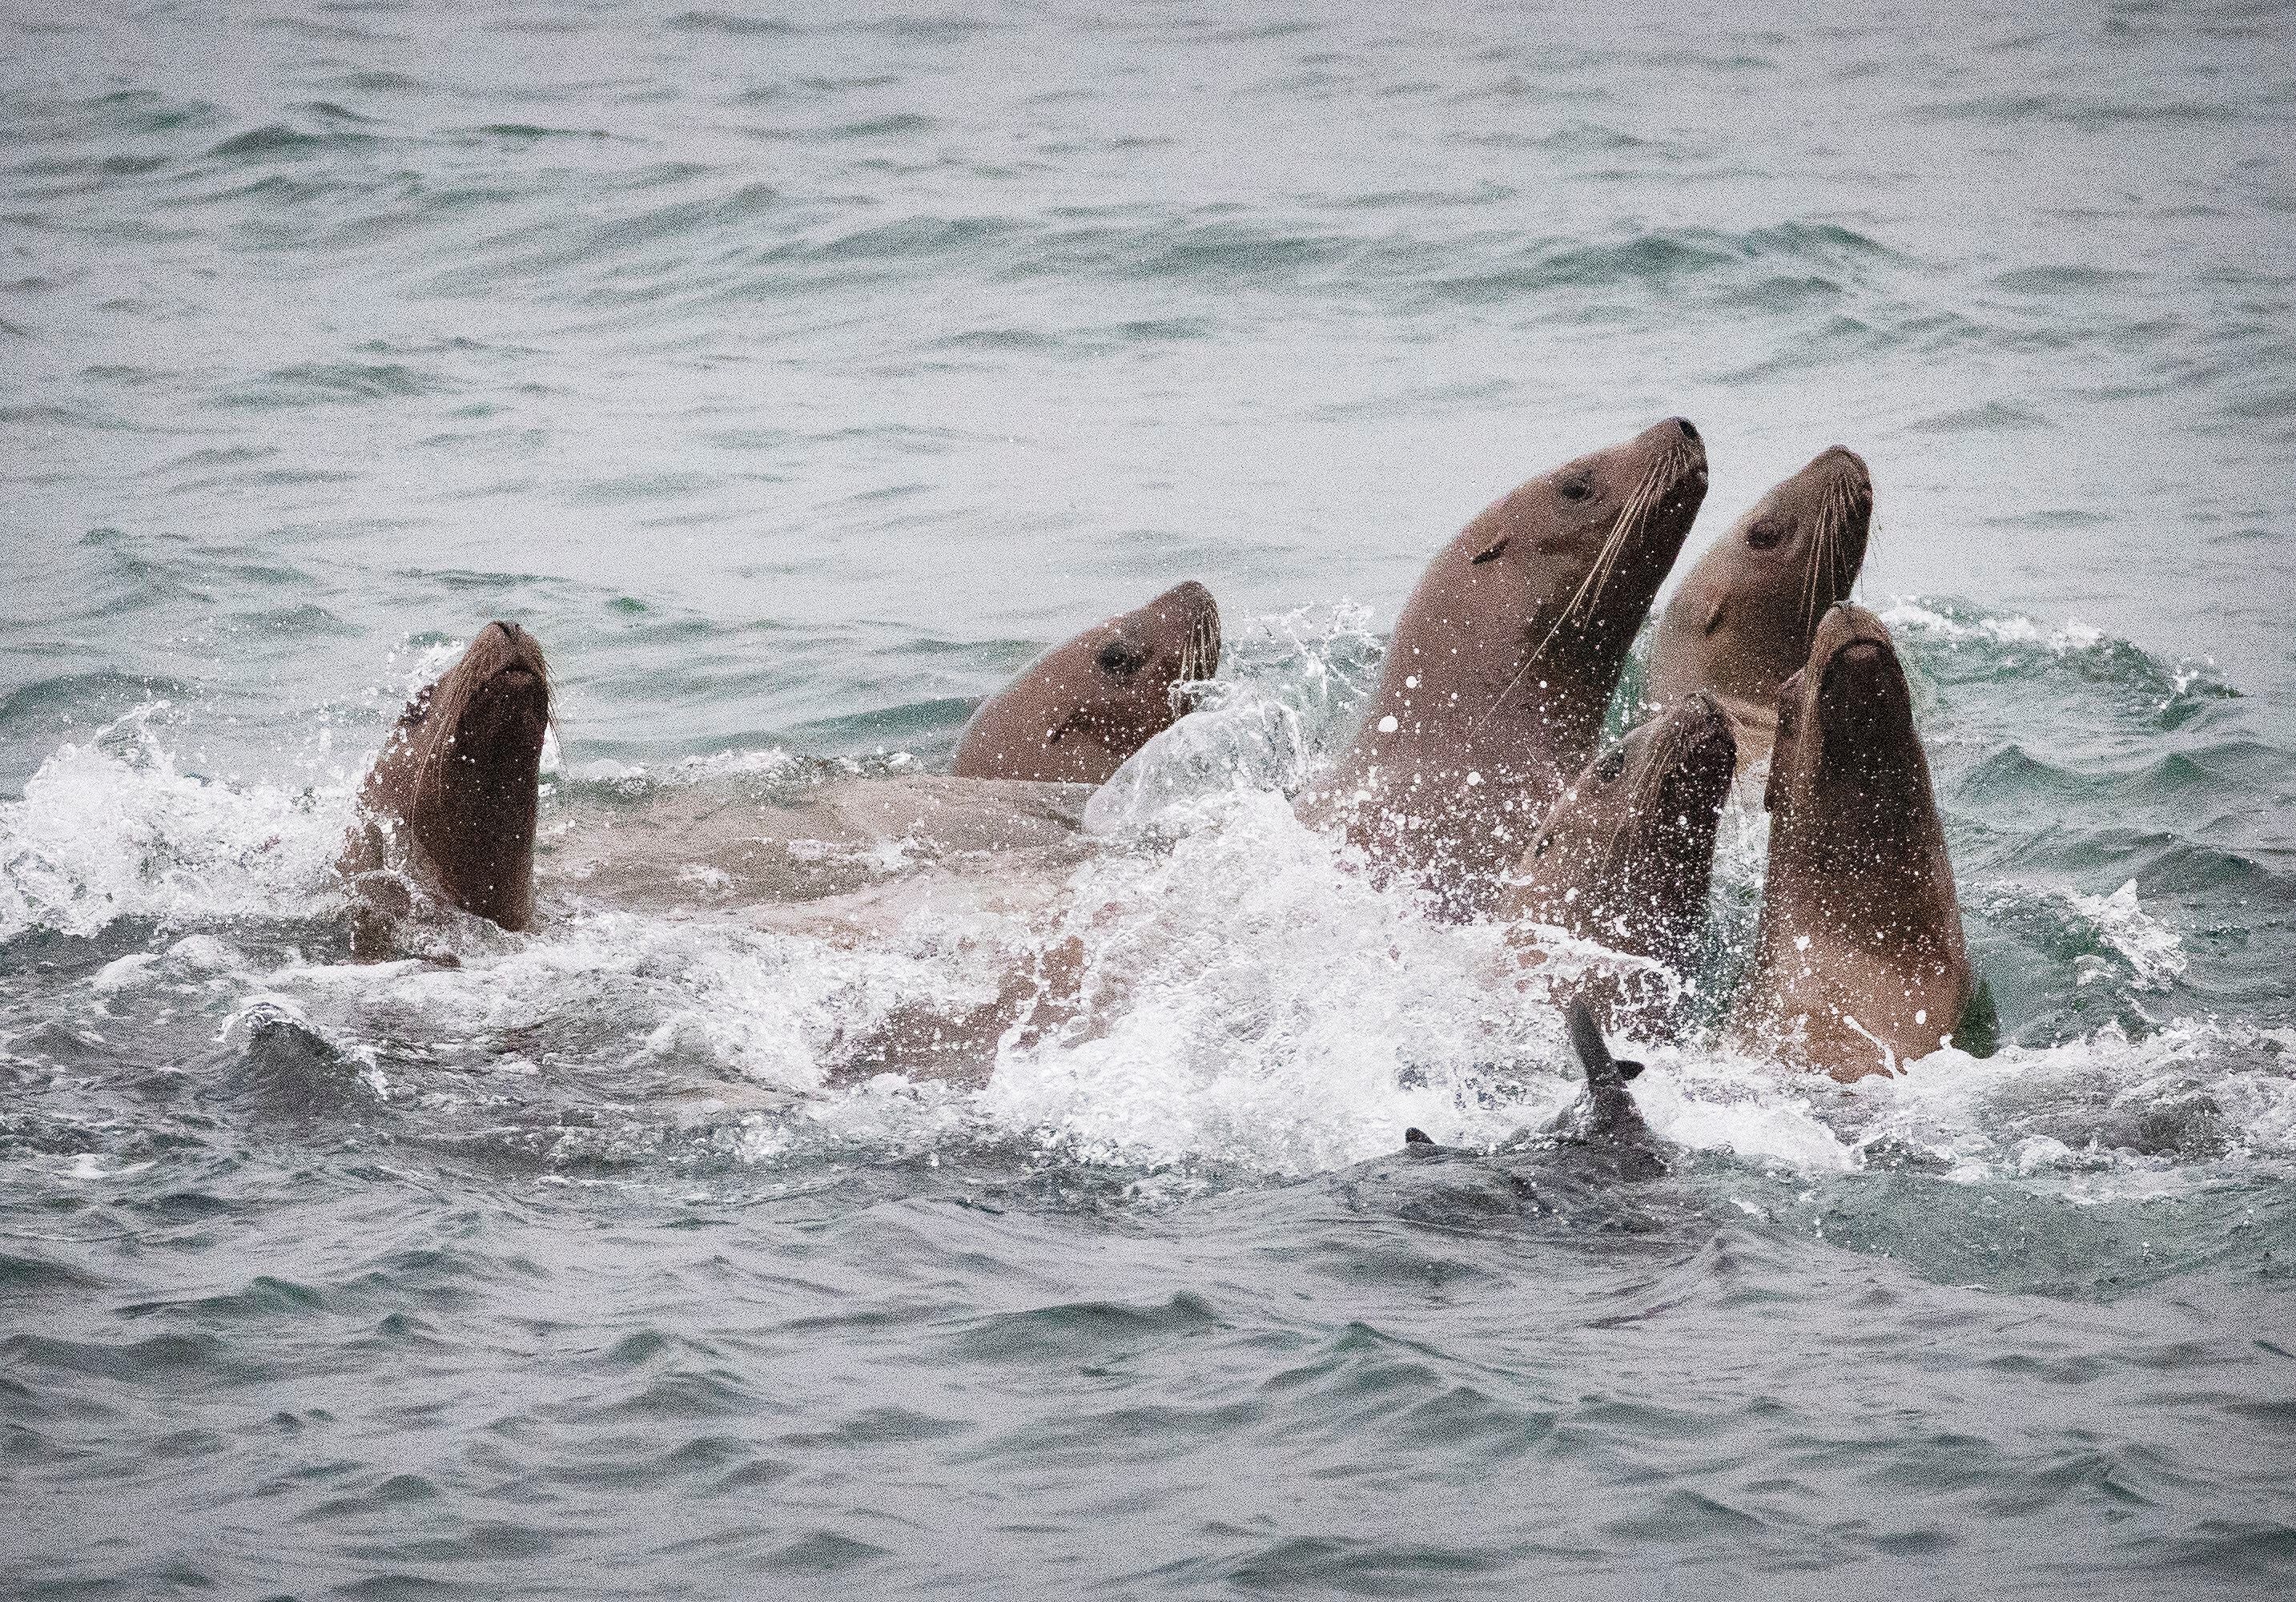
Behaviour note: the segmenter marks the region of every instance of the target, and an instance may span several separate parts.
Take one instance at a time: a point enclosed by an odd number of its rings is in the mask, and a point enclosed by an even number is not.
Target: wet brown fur
[[[1547,816],[1516,868],[1499,908],[1502,917],[1555,927],[1620,953],[1646,958],[1685,976],[1698,960],[1703,938],[1718,821],[1735,773],[1735,746],[1728,720],[1703,693],[1685,697],[1598,755],[1579,773]],[[1630,1011],[1655,1023],[1676,988],[1646,973],[1588,985],[1582,990],[1606,1026],[1617,1028]]]
[[[359,810],[337,866],[355,892],[355,949],[367,957],[388,946],[391,922],[412,909],[415,890],[515,932],[529,927],[533,913],[532,864],[539,783],[539,757],[552,713],[548,669],[537,642],[517,625],[497,621],[486,627],[453,667],[414,697],[398,719],[359,793]]]
[[[1331,770],[1300,798],[1300,816],[1315,826],[1338,825],[1382,872],[1398,873],[1431,889],[1445,916],[1465,919],[1493,909],[1504,875],[1521,856],[1550,805],[1591,755],[1628,651],[1702,501],[1707,480],[1704,447],[1688,423],[1669,418],[1628,441],[1577,459],[1516,489],[1477,516],[1431,563],[1400,614],[1361,728]]]
[[[1702,555],[1664,611],[1657,632],[1645,692],[1652,702],[1664,706],[1698,689],[1712,694],[1734,724],[1742,769],[1767,758],[1775,737],[1777,686],[1806,661],[1819,623],[1829,607],[1849,598],[1866,554],[1874,501],[1871,476],[1862,457],[1837,445],[1769,490]]]
[[[957,777],[1101,784],[1152,736],[1168,727],[1186,710],[1174,692],[1185,684],[1211,678],[1218,670],[1221,644],[1218,608],[1208,588],[1192,580],[1180,584],[1130,612],[1110,618],[1046,653],[976,711],[960,737],[953,770]]]
[[[1974,986],[1942,825],[1903,670],[1886,628],[1867,610],[1840,604],[1821,620],[1808,663],[1779,689],[1777,740],[1765,801],[1771,814],[1769,862],[1752,972],[1733,1016],[1732,1031],[1742,1045],[1801,1060],[1848,1081],[1929,1054],[1959,1025]]]

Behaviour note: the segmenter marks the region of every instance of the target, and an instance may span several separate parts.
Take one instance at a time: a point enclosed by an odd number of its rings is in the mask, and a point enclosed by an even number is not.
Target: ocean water
[[[2296,17],[2279,4],[1774,6],[1739,21],[1657,7],[715,4],[5,1],[0,23],[0,1592],[24,1597],[1414,1596],[2287,1596],[2296,1568]],[[1281,797],[1341,730],[1426,555],[1511,484],[1675,412],[1699,423],[1714,469],[1693,554],[1771,482],[1837,440],[1873,464],[1880,519],[1862,589],[1906,655],[2004,1049],[1840,1089],[1692,1040],[1653,1049],[1636,1091],[1673,1171],[1633,1187],[1546,1181],[1529,1207],[1490,1164],[1398,1162],[1403,1128],[1483,1146],[1562,1106],[1573,1090],[1544,990],[1507,974],[1497,930],[1442,926],[1342,871]],[[827,840],[813,888],[771,908],[613,901],[549,871],[537,932],[441,928],[439,961],[355,965],[330,865],[363,769],[403,698],[494,616],[542,638],[561,693],[544,820],[554,852],[660,809],[883,800],[945,765],[968,709],[1045,644],[1189,576],[1220,596],[1230,649],[1209,704],[1092,808],[1095,832],[1017,860]],[[1715,908],[1726,950],[1759,902],[1762,824],[1728,818]],[[1080,975],[1074,1010],[1004,1027],[1011,985],[1059,959]],[[887,1039],[962,1037],[961,1072],[881,1072]]]

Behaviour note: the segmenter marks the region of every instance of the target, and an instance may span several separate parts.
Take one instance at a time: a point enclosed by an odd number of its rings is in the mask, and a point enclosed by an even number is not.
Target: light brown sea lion
[[[1718,818],[1737,768],[1730,722],[1710,696],[1701,691],[1686,696],[1596,756],[1556,801],[1523,855],[1499,904],[1500,916],[1554,926],[1620,953],[1651,959],[1681,976],[1690,974],[1701,955]],[[1608,1027],[1635,1011],[1654,1023],[1675,990],[1657,974],[1629,974],[1587,982],[1581,992]]]
[[[1090,849],[1078,826],[1088,787],[1023,781],[976,781],[942,775],[913,773],[862,777],[816,776],[760,787],[736,782],[668,784],[636,804],[576,799],[563,802],[537,853],[543,890],[596,905],[704,911],[800,907],[906,880],[920,872],[997,863],[995,877],[1020,894],[1022,880],[1046,876],[1053,884]]]
[[[1732,1034],[1747,1047],[1781,1052],[1848,1081],[1927,1055],[1955,1034],[1977,990],[1967,956],[1947,845],[1905,676],[1886,628],[1869,611],[1845,604],[1831,607],[1818,626],[1808,662],[1779,688],[1776,740],[1765,801],[1771,815],[1769,859],[1752,971],[1733,1014]]]
[[[1742,768],[1767,758],[1775,737],[1777,686],[1807,661],[1818,622],[1830,606],[1849,597],[1866,554],[1874,502],[1871,477],[1862,457],[1836,445],[1766,493],[1726,535],[1703,553],[1661,615],[1644,690],[1649,701],[1664,706],[1697,689],[1711,693],[1734,723]]]
[[[1211,678],[1218,670],[1221,640],[1218,604],[1206,587],[1192,580],[1176,586],[1136,610],[1107,620],[1046,652],[977,710],[961,735],[953,770],[956,776],[1100,785],[1153,735],[1168,727],[1185,709],[1176,702],[1175,686]]]
[[[533,917],[532,867],[542,747],[550,719],[551,696],[546,664],[535,637],[514,624],[496,620],[482,630],[455,665],[410,702],[388,737],[360,793],[357,814],[337,865],[355,895],[354,950],[362,957],[380,955],[390,944],[390,921],[412,910],[418,891],[513,931],[526,930]]]
[[[1703,442],[1688,421],[1670,417],[1624,443],[1583,456],[1521,487],[1478,515],[1431,563],[1398,617],[1362,727],[1332,768],[1300,797],[1299,814],[1313,826],[1337,823],[1379,868],[1416,879],[1435,893],[1442,915],[1464,920],[1490,909],[1504,874],[1520,857],[1550,804],[1591,755],[1629,648],[1704,497],[1708,473]]]

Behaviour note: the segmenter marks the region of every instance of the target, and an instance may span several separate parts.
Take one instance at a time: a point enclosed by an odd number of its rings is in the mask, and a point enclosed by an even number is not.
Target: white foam
[[[234,785],[181,771],[155,733],[156,704],[56,753],[0,814],[0,938],[39,925],[85,935],[123,916],[175,924],[163,948],[116,959],[89,981],[106,1009],[148,1007],[170,985],[237,1004],[286,1003],[372,1070],[374,1041],[489,1057],[525,1079],[575,1065],[606,1094],[643,1098],[679,1078],[723,1105],[710,1126],[726,1149],[767,1164],[826,1139],[872,1154],[928,1153],[949,1140],[1020,1138],[1146,1171],[1205,1162],[1275,1175],[1314,1173],[1393,1150],[1409,1124],[1451,1144],[1489,1145],[1561,1108],[1579,1089],[1547,996],[1552,984],[1616,957],[1548,931],[1543,964],[1525,970],[1502,929],[1437,924],[1411,894],[1376,888],[1348,852],[1296,822],[1282,791],[1358,694],[1374,653],[1348,613],[1244,627],[1235,666],[1190,743],[1168,740],[1129,798],[1155,829],[1119,833],[1025,896],[964,893],[960,875],[1012,891],[1006,863],[931,867],[883,845],[888,873],[951,875],[949,892],[898,897],[867,932],[707,912],[669,916],[561,906],[529,937],[462,919],[441,936],[462,965],[308,964],[226,924],[324,916],[339,904],[328,869],[350,812],[351,791]],[[2227,1024],[2178,1023],[2134,1039],[2112,1024],[2082,1039],[1978,1060],[1943,1051],[1849,1089],[1726,1051],[1636,1048],[1651,1064],[1634,1091],[1658,1133],[1685,1146],[1817,1177],[1915,1152],[1956,1179],[2011,1179],[2092,1201],[2203,1175],[2215,1141],[2233,1156],[2296,1156],[2296,1081],[2281,1068],[2296,1041]],[[1039,1033],[1010,1031],[985,1089],[880,1079],[843,1090],[827,1087],[851,1045],[903,1009],[962,1015],[1062,947],[1078,954],[1075,1016]],[[2168,989],[2187,960],[2175,929],[2144,909],[2132,883],[2104,896],[2036,892],[2087,925],[2134,988]],[[1717,909],[1750,926],[1767,819],[1744,797],[1726,819],[1715,876]],[[665,769],[698,777],[780,771],[791,759],[770,750],[725,753]],[[677,1118],[658,1103],[634,1116]]]
[[[1313,1171],[1392,1150],[1411,1123],[1449,1143],[1489,1143],[1566,1101],[1572,1087],[1558,1073],[1554,1015],[1491,980],[1509,964],[1498,928],[1435,924],[1406,896],[1380,891],[1338,859],[1332,842],[1302,827],[1279,796],[1242,793],[1197,803],[1223,816],[1179,839],[1167,856],[1109,856],[1078,869],[1066,929],[1086,952],[1078,1024],[1004,1052],[981,1105],[1001,1123],[1052,1130],[1082,1153],[1150,1163],[1201,1155],[1280,1173]]]
[[[2187,971],[2188,960],[2175,929],[2144,910],[2139,904],[2136,881],[2131,877],[2108,897],[2066,892],[2066,900],[2094,925],[2099,936],[2127,960],[2140,988],[2165,991]]]
[[[2052,629],[2022,613],[1988,614],[1964,617],[1951,616],[1914,598],[1899,598],[1876,615],[1893,630],[1954,640],[1981,639],[1999,644],[2038,645],[2059,655],[2091,649],[2105,642],[2108,637],[2100,629],[2072,616]]]
[[[151,726],[168,704],[153,702],[106,726],[89,745],[62,745],[27,782],[22,801],[0,804],[0,940],[41,926],[84,937],[122,917],[151,917],[167,925],[238,916],[294,917],[322,909],[332,888],[329,871],[348,821],[353,794],[348,788],[243,786],[182,772]]]
[[[1152,827],[1192,809],[1192,804],[1224,793],[1290,792],[1305,778],[1307,743],[1299,711],[1254,685],[1222,685],[1211,704],[1202,705],[1147,742],[1090,796],[1084,809],[1084,826],[1093,833],[1113,834]]]

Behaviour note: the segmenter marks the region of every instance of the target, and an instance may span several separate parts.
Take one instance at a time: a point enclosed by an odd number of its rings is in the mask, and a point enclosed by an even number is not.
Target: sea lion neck
[[[535,638],[514,624],[496,621],[482,630],[451,669],[416,695],[401,714],[360,790],[360,809],[337,866],[355,891],[353,950],[362,956],[381,955],[392,943],[389,927],[410,908],[408,878],[445,903],[518,931],[529,926],[532,909],[532,850],[536,831],[540,753],[551,724],[551,687],[547,664]]]

